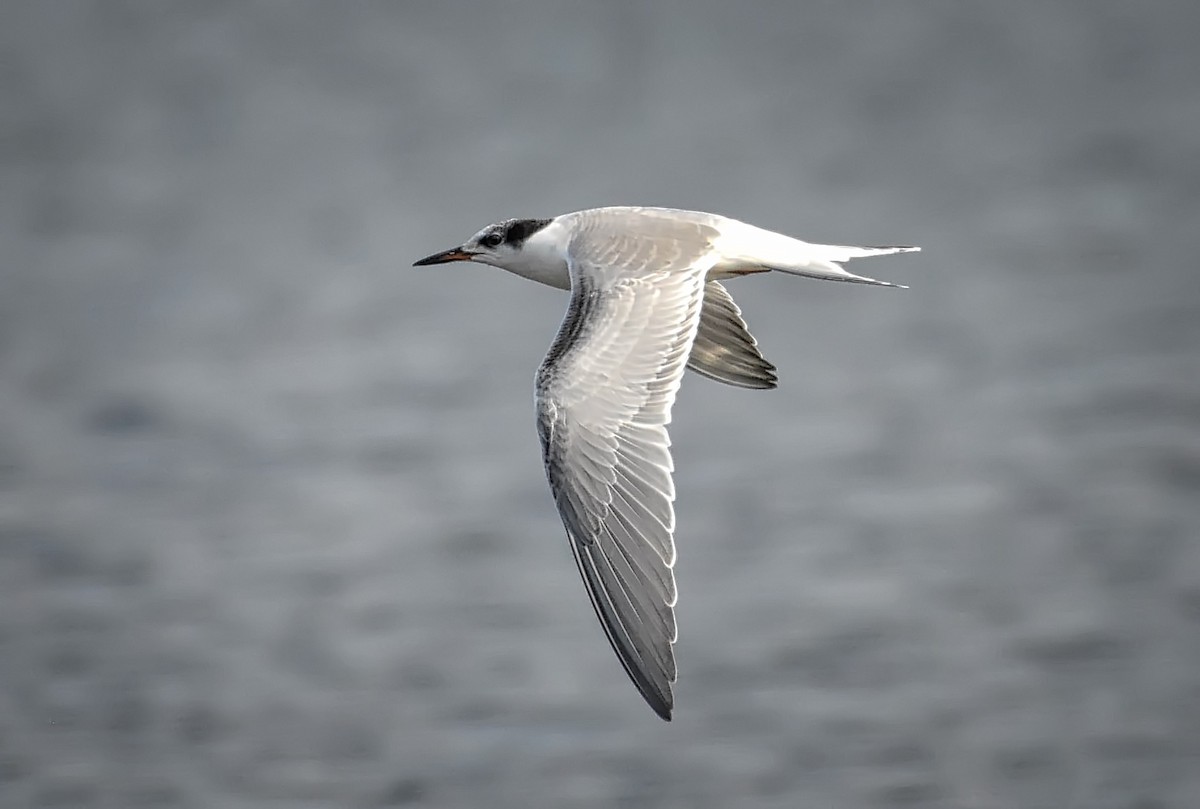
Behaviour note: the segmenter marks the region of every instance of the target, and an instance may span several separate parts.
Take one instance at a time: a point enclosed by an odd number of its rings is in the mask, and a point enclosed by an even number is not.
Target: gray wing
[[[738,307],[722,284],[710,280],[705,286],[704,300],[698,329],[688,362],[688,367],[706,377],[734,386],[755,389],[774,389],[778,380],[775,366],[763,357],[754,338],[750,333]]]
[[[676,666],[672,647],[677,635],[673,608],[676,602],[672,462],[667,424],[700,316],[708,246],[669,240],[623,253],[606,239],[601,250],[573,244],[571,301],[560,331],[537,375],[538,426],[548,480],[593,606],[620,661],[647,703],[665,720],[671,717]]]

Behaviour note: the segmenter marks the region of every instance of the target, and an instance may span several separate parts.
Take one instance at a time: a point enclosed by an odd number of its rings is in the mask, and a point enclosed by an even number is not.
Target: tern
[[[547,219],[509,219],[483,228],[461,245],[416,261],[414,267],[466,260],[487,264],[571,293],[566,315],[534,379],[537,426],[547,479],[593,607],[620,662],[646,702],[662,719],[670,721],[674,705],[677,588],[673,568],[676,559],[673,466],[667,427],[685,366],[724,384],[766,390],[777,386],[776,368],[762,356],[735,302],[720,282],[738,276],[775,271],[812,278],[904,288],[899,285],[853,274],[839,266],[850,259],[919,251],[913,246],[856,247],[809,243],[716,214],[652,207],[607,207],[574,212]]]

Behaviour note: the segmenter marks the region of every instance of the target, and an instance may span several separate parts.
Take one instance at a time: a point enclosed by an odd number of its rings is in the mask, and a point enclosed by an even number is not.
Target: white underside
[[[613,228],[636,230],[644,217],[650,218],[676,215],[680,218],[700,218],[720,233],[710,247],[719,256],[707,276],[710,280],[726,279],[751,272],[772,270],[819,279],[890,286],[899,285],[848,272],[840,264],[851,259],[919,251],[918,247],[867,247],[814,244],[718,215],[660,209],[609,208],[587,213],[611,214]],[[560,289],[570,289],[570,281],[567,262],[567,248],[572,237],[573,214],[561,216],[527,241],[511,266],[500,265],[504,269],[531,280]]]

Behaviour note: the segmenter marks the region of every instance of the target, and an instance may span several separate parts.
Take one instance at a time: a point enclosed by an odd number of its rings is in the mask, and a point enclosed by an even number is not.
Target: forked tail
[[[921,251],[917,246],[878,246],[866,247],[810,244],[799,242],[806,249],[793,251],[793,255],[785,262],[773,262],[769,265],[772,269],[790,274],[821,279],[903,288],[907,286],[858,275],[846,271],[839,263],[853,259]]]
[[[853,274],[842,268],[839,264],[853,259],[920,251],[918,246],[878,246],[868,247],[814,244],[732,220],[727,220],[717,246],[728,264],[734,266],[750,266],[819,279],[906,288],[902,285]]]

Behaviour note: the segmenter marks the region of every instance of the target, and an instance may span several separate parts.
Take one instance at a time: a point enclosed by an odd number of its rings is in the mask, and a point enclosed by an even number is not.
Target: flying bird
[[[850,273],[839,265],[851,259],[919,251],[913,246],[862,247],[812,244],[719,215],[663,208],[607,207],[569,213],[547,219],[510,219],[485,227],[461,245],[416,261],[415,267],[458,261],[478,261],[571,293],[566,315],[535,377],[537,425],[548,482],[593,607],[620,662],[647,703],[663,720],[671,720],[677,671],[673,648],[676,638],[675,529],[673,467],[667,425],[685,366],[717,381],[744,388],[769,389],[777,386],[777,368],[765,359],[722,280],[769,270],[813,278],[894,287],[902,286]]]

